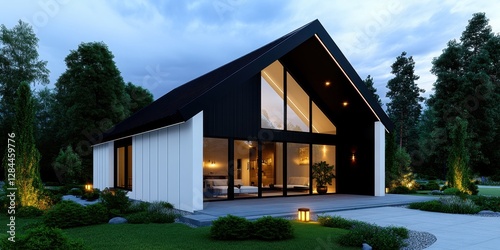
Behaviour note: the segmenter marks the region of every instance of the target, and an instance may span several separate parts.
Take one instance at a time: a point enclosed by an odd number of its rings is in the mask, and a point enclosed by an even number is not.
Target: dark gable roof
[[[363,96],[378,117],[389,131],[393,129],[393,124],[366,87],[361,79],[318,20],[315,20],[254,51],[184,84],[172,90],[149,105],[118,124],[104,134],[103,141],[97,143],[109,141],[156,129],[177,123],[187,121],[203,109],[203,99],[216,95],[216,91],[210,91],[215,88],[219,89],[235,78],[244,79],[254,75],[267,66],[309,39],[317,35]]]

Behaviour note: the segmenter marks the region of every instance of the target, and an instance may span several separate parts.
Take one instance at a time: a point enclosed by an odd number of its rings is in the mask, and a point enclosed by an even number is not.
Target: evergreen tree
[[[470,163],[473,170],[483,175],[491,175],[498,168],[500,160],[500,153],[497,152],[495,144],[500,138],[500,90],[499,86],[500,72],[500,38],[492,33],[486,17],[484,13],[476,13],[469,22],[459,41],[454,40],[450,41],[439,57],[433,60],[433,67],[431,72],[438,77],[434,85],[435,93],[429,100],[429,104],[435,112],[435,126],[434,133],[443,134],[443,138],[448,139],[436,141],[434,148],[438,149],[436,160],[440,163],[446,163],[448,154],[450,150],[450,131],[447,124],[454,121],[457,116],[468,121],[469,137],[467,143],[470,154]]]
[[[68,69],[59,77],[56,83],[56,91],[54,112],[56,116],[58,128],[57,140],[63,143],[59,148],[64,148],[70,144],[81,157],[84,171],[83,178],[86,181],[90,180],[92,175],[92,152],[91,145],[100,141],[104,132],[129,115],[128,105],[129,99],[125,92],[125,85],[120,73],[114,62],[113,55],[105,44],[101,42],[81,43],[76,50],[72,50],[65,60]]]
[[[38,40],[31,26],[24,22],[20,21],[12,29],[8,29],[5,25],[0,25],[0,141],[7,141],[6,135],[13,129],[14,117],[15,99],[21,82],[47,84],[49,81],[48,77],[49,71],[46,67],[47,62],[39,59],[39,55],[37,51],[38,44]],[[5,151],[5,143],[0,143],[0,153]]]
[[[472,177],[471,172],[469,166],[469,155],[468,150],[466,145],[467,137],[467,121],[464,120],[458,117],[456,117],[454,122],[450,124],[451,131],[450,135],[452,143],[450,152],[448,158],[448,167],[449,167],[447,176],[448,186],[456,188],[463,192],[471,194],[476,194],[477,190],[471,182]]]
[[[377,101],[380,106],[382,106],[382,102],[379,96],[376,92],[377,92],[377,90],[374,86],[374,82],[373,78],[369,75],[368,75],[364,82],[368,89],[372,94],[373,96]]]
[[[386,187],[393,187],[393,185],[397,179],[398,177],[398,171],[397,167],[395,163],[395,156],[397,149],[397,145],[395,142],[395,138],[394,133],[386,133],[385,142],[385,152],[386,156],[385,161],[385,181]]]
[[[8,186],[17,188],[17,201],[20,206],[32,206],[40,208],[45,208],[43,201],[43,188],[39,168],[40,154],[36,148],[34,135],[35,125],[34,100],[28,83],[24,82],[19,86],[15,108],[14,129],[15,139],[15,180],[12,182],[6,182]],[[7,157],[4,157],[4,163],[7,167]]]
[[[388,89],[387,96],[391,99],[387,106],[387,111],[389,116],[395,124],[396,139],[400,147],[404,147],[410,151],[416,147],[417,141],[415,136],[417,123],[421,113],[421,106],[419,103],[425,99],[419,95],[425,91],[419,88],[415,82],[420,77],[414,73],[415,64],[412,57],[407,57],[406,51],[402,53],[391,66],[392,70],[391,73],[395,75],[394,78],[390,79],[387,84]]]

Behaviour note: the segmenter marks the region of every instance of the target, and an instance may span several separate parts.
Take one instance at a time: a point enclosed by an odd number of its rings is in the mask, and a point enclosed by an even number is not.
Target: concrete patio
[[[296,216],[298,208],[305,207],[310,209],[312,216],[330,212],[393,206],[405,205],[413,202],[424,201],[438,198],[431,196],[424,196],[402,195],[388,194],[383,197],[366,196],[360,195],[335,194],[331,195],[320,195],[308,196],[286,197],[279,197],[255,199],[239,199],[228,201],[205,202],[203,211],[197,211],[192,215],[188,215],[181,218],[182,221],[198,226],[206,226],[211,225],[211,222],[219,217],[224,216],[229,214],[246,218],[251,220],[259,218],[263,216],[284,217]]]

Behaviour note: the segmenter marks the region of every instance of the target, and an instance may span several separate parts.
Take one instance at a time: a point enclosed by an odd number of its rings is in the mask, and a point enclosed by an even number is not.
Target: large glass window
[[[305,132],[309,132],[309,97],[290,74],[287,72],[287,82],[286,80],[287,88],[287,130],[294,131]]]
[[[312,148],[312,164],[324,161],[328,164],[334,166],[334,174],[336,173],[335,156],[335,146],[329,145],[313,145]],[[335,184],[336,179],[334,178],[332,182],[332,185],[327,185],[328,189],[327,193],[335,193],[336,191],[336,182]],[[313,179],[313,192],[316,192],[316,185]]]
[[[228,191],[228,139],[208,138],[204,138],[203,151],[203,167],[204,189],[204,196],[206,200],[215,199],[227,199]]]
[[[234,165],[235,163],[234,172],[234,188],[235,198],[252,197],[257,197],[258,193],[258,189],[257,185],[258,181],[258,175],[257,152],[258,144],[256,141],[252,141],[234,140]]]
[[[116,162],[115,171],[115,187],[130,190],[132,190],[132,149],[131,140],[125,140],[127,141],[118,142],[115,151],[115,164]]]
[[[276,129],[280,130],[284,129],[284,106],[283,102],[284,98],[283,67],[277,60],[262,71],[261,76],[261,128]]]
[[[310,97],[290,74],[286,71],[286,81],[284,81],[284,69],[279,61],[275,61],[261,72],[261,128],[283,130],[285,127],[285,111],[286,113],[286,130],[291,131],[320,133],[327,134],[336,134],[336,127],[317,105],[313,102],[310,110]],[[312,129],[309,125],[312,118]],[[284,109],[286,103],[286,111]]]
[[[275,142],[267,142],[262,144],[262,196],[283,196],[283,188],[277,188],[276,185],[282,185],[283,181],[283,143]]]
[[[310,184],[309,183],[309,144],[287,143],[287,182],[284,188],[287,188],[287,195],[300,195],[309,193]]]
[[[335,135],[336,133],[336,128],[335,126],[319,108],[313,101],[312,106],[312,132],[316,133],[331,134]]]

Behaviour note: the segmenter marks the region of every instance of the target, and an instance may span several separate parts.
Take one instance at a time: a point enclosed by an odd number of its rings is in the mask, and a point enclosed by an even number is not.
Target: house
[[[275,196],[316,195],[316,186],[311,176],[311,165],[322,160],[335,167],[336,178],[328,188],[328,193],[338,193],[383,196],[385,192],[385,133],[393,128],[392,123],[319,21],[316,20],[254,51],[178,87],[118,124],[104,135],[102,140],[93,146],[93,184],[95,188],[113,187],[128,190],[129,198],[146,201],[168,201],[181,210],[190,211],[203,210],[203,201]]]

